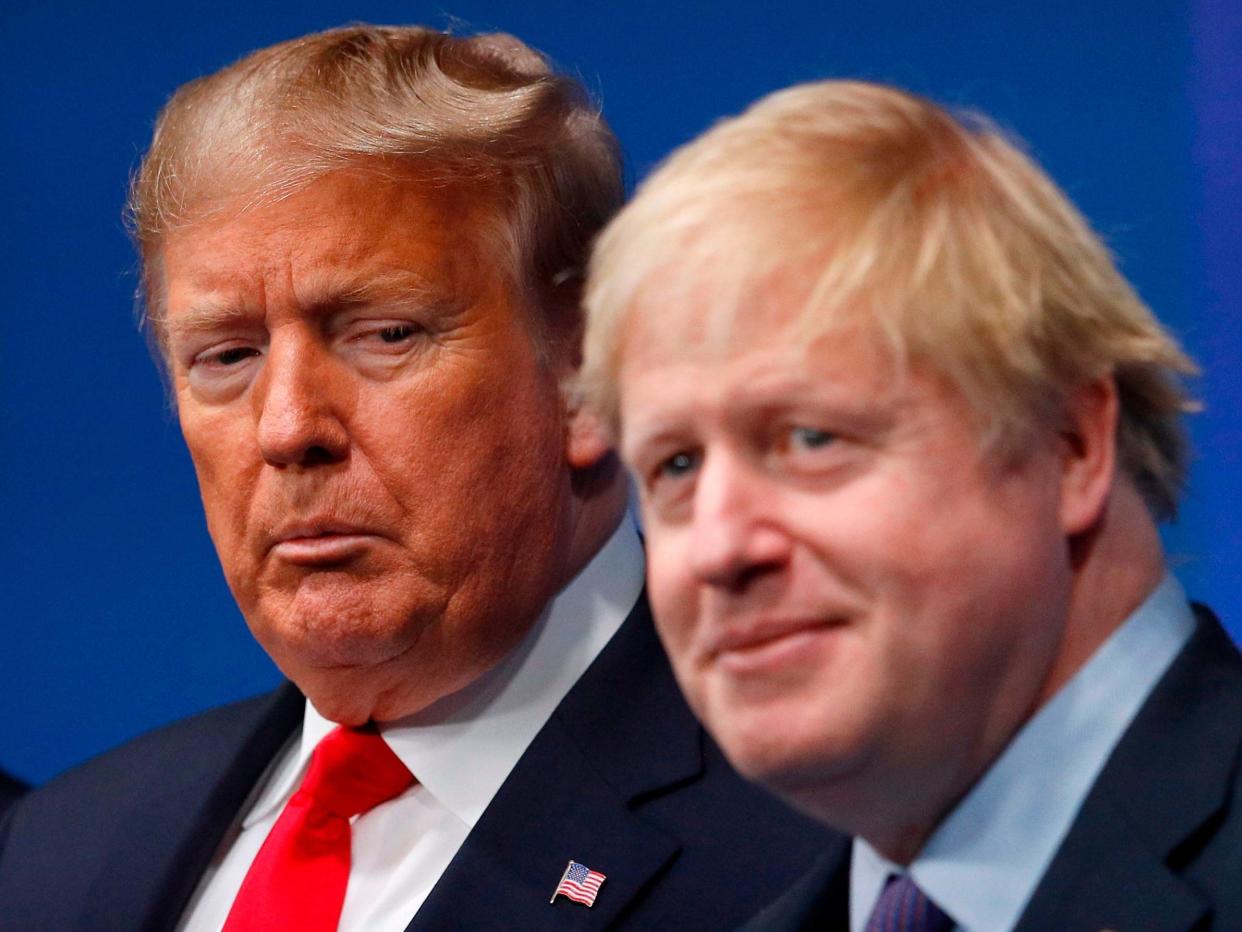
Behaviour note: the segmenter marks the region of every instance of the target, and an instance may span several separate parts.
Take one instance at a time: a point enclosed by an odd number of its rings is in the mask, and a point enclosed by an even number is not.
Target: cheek
[[[357,477],[372,472],[373,482],[362,483],[363,495],[381,495],[390,503],[407,545],[424,561],[433,561],[453,576],[472,574],[479,579],[519,574],[524,566],[531,585],[541,580],[545,562],[553,560],[569,484],[557,398],[528,377],[524,384],[498,383],[494,374],[460,373],[456,377],[427,380],[400,393],[377,390],[366,397],[352,431],[358,462],[352,471]]]
[[[807,491],[789,496],[781,517],[797,549],[809,558],[796,564],[797,578],[792,581],[793,587],[814,603],[817,597],[825,597],[831,606],[847,612],[862,611],[877,599],[886,599],[906,588],[938,562],[946,531],[933,508],[915,501],[907,484],[882,477],[862,479],[830,492]]]
[[[991,558],[990,549],[998,530],[1007,533],[1013,521],[1022,522],[1021,515],[1007,515],[969,483],[956,482],[956,474],[967,468],[948,465],[939,471],[905,468],[899,463],[860,478],[830,494],[807,493],[793,498],[784,515],[798,537],[812,548],[823,562],[846,581],[878,594],[954,586],[969,579],[969,564]]]
[[[213,538],[226,531],[239,532],[247,509],[237,504],[253,495],[253,477],[258,460],[257,451],[247,458],[247,440],[236,424],[226,418],[182,417],[181,424],[184,438],[193,463],[204,508]]]
[[[1056,538],[1038,496],[1007,496],[1000,489],[937,483],[924,494],[906,500],[894,495],[885,506],[878,498],[866,522],[858,524],[853,553],[843,550],[842,561],[856,570],[852,581],[865,593],[873,608],[875,649],[883,668],[904,686],[912,705],[947,703],[999,675],[1013,649],[1029,636],[1044,637],[1039,621],[1044,606],[1059,598],[1049,579],[1056,567]]]
[[[660,637],[675,664],[679,666],[688,665],[688,654],[698,620],[699,591],[690,569],[686,547],[688,534],[679,534],[675,531],[660,530],[658,524],[646,528],[648,592]]]

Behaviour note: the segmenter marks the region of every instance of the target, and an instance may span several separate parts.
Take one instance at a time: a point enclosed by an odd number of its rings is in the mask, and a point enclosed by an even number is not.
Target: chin
[[[417,644],[428,625],[418,607],[367,598],[368,593],[352,593],[352,598],[326,598],[324,594],[303,590],[291,601],[261,612],[252,628],[256,638],[275,659],[287,657],[304,667],[340,668],[374,667],[405,654]]]
[[[783,784],[795,773],[803,771],[807,765],[805,759],[780,731],[776,730],[763,736],[717,733],[717,740],[729,761],[740,774],[749,780],[771,786]]]
[[[341,695],[338,691],[309,688],[299,681],[299,688],[322,717],[332,722],[350,728],[359,728],[373,720],[371,704],[368,700],[358,695]]]
[[[754,711],[726,706],[700,717],[733,767],[748,780],[766,785],[781,781],[783,775],[793,769],[798,769],[802,757],[795,737],[789,733],[787,720],[768,714],[755,715]]]
[[[369,721],[388,722],[399,720],[423,711],[438,701],[470,684],[480,674],[474,669],[453,669],[430,663],[417,654],[407,654],[373,666],[336,667],[281,665],[282,672],[298,686],[323,717],[340,724],[359,726]]]
[[[281,670],[294,683],[323,717],[342,725],[357,727],[372,721],[388,721],[414,713],[434,701],[435,696],[418,696],[417,686],[429,686],[425,679],[411,676],[400,663],[332,667],[300,665],[297,660],[291,663],[280,663]]]
[[[347,620],[334,620],[330,623],[314,622],[289,630],[279,630],[267,639],[260,638],[274,659],[289,658],[291,664],[301,668],[315,668],[327,670],[371,669],[394,660],[411,650],[418,641],[418,632],[410,632],[404,629],[393,630],[367,625],[352,624]]]
[[[858,734],[834,732],[833,723],[798,717],[793,711],[785,712],[775,705],[760,709],[735,705],[722,705],[703,719],[731,764],[743,777],[791,800],[804,794],[812,787],[819,788],[844,780],[857,771],[866,757],[866,741]]]

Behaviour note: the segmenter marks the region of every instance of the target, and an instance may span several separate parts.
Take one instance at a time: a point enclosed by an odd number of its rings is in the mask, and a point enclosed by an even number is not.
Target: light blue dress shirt
[[[908,869],[917,885],[966,932],[1004,932],[1014,927],[1061,844],[1106,761],[1151,691],[1191,635],[1196,622],[1180,584],[1170,574],[1055,696],[1028,721],[975,786],[941,823]],[[902,874],[903,868],[886,860],[864,840],[854,839],[850,884],[850,921],[852,932],[862,932],[889,873]]]

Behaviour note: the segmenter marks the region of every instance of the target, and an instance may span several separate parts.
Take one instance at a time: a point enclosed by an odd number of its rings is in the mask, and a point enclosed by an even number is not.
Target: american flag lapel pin
[[[607,877],[603,874],[575,861],[570,860],[549,902],[554,903],[557,897],[562,895],[571,900],[589,907],[593,905],[603,882]]]

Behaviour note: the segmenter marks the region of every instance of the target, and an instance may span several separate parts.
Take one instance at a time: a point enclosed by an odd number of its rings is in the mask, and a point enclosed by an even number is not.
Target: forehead
[[[780,263],[747,275],[728,268],[715,275],[709,266],[673,261],[662,271],[652,276],[637,289],[619,328],[617,357],[620,367],[654,365],[663,360],[701,364],[718,364],[761,351],[786,357],[791,365],[804,366],[823,351],[832,352],[846,345],[855,348],[859,363],[874,368],[891,368],[894,354],[886,352],[875,326],[860,306],[839,306],[816,293],[816,262]]]
[[[719,424],[750,431],[761,424],[798,414],[817,423],[847,416],[853,424],[887,421],[911,405],[939,400],[930,397],[928,380],[903,371],[870,332],[857,326],[834,327],[810,337],[779,313],[739,316],[736,326],[724,326],[713,334],[710,314],[698,317],[693,325],[661,329],[651,315],[638,315],[629,322],[618,373],[619,433],[623,448],[631,449],[653,437]]]
[[[166,316],[171,320],[188,308],[235,302],[239,292],[269,289],[281,284],[308,292],[325,291],[343,294],[363,284],[370,288],[390,278],[395,286],[410,288],[411,272],[428,283],[468,280],[487,250],[481,242],[489,216],[486,199],[459,186],[435,186],[405,175],[350,170],[331,173],[274,202],[255,205],[236,199],[212,210],[208,216],[167,233],[155,261]]]
[[[901,436],[912,437],[950,421],[959,424],[971,447],[983,451],[987,424],[970,406],[960,390],[932,365],[903,353],[865,308],[845,307],[834,313],[817,311],[811,278],[779,273],[725,296],[710,283],[699,292],[684,288],[673,297],[661,288],[642,288],[621,324],[616,361],[618,434],[627,449],[654,435],[715,423],[744,426],[793,414],[826,423],[900,427]]]

